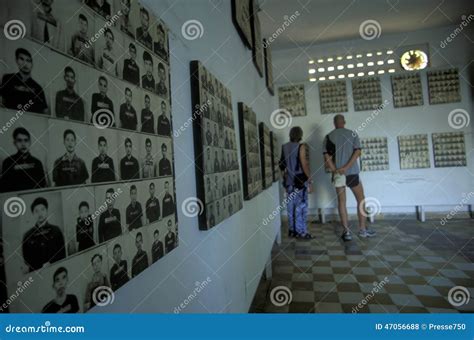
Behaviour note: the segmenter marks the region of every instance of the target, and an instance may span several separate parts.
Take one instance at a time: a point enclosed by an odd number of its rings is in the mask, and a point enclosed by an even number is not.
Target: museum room
[[[50,313],[125,314],[294,314],[434,314],[474,312],[474,116],[474,1],[460,0],[1,0],[0,69],[0,244],[1,312],[9,315]]]

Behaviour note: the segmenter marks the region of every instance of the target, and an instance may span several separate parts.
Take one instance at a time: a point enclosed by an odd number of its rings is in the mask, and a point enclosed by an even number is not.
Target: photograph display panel
[[[443,104],[456,102],[460,102],[462,98],[461,97],[460,88],[459,71],[456,67],[451,69],[448,69],[435,71],[431,71],[427,72],[428,84],[429,96],[430,104]]]
[[[368,138],[361,138],[361,142],[362,152],[360,159],[362,171],[378,171],[389,170],[388,140],[387,137],[372,137]]]
[[[262,181],[263,189],[267,189],[272,185],[273,181],[273,173],[271,141],[270,131],[269,130],[265,123],[261,122],[259,125],[260,152],[261,165]]]
[[[413,169],[430,168],[430,161],[428,141],[428,134],[417,134],[415,135],[398,136],[399,151],[400,161],[400,167],[403,171],[403,169]]]
[[[419,73],[407,73],[409,74],[395,75],[391,77],[392,87],[393,102],[395,108],[415,106],[419,106],[423,105],[423,96],[422,89],[421,78]]]
[[[253,48],[252,31],[252,13],[253,11],[251,7],[253,0],[232,0],[232,20],[236,29],[240,36],[243,42],[247,47],[251,49]]]
[[[258,195],[262,190],[261,168],[260,163],[258,127],[255,112],[249,107],[243,103],[238,102],[239,116],[240,143],[241,149],[242,171],[244,199],[249,200]]]
[[[281,146],[279,149],[278,141],[276,136],[274,132],[270,132],[271,141],[272,161],[272,168],[273,182],[278,181],[281,177],[280,169],[279,167],[279,163],[280,155],[279,150],[281,150]]]
[[[306,109],[305,92],[304,85],[294,85],[292,86],[283,86],[278,88],[279,108],[286,110],[294,117],[307,116]]]
[[[346,89],[346,81],[332,81],[330,82],[319,83],[319,87],[320,103],[321,114],[339,113],[348,111],[348,105]]]
[[[106,0],[99,8],[96,3],[76,0],[43,2],[36,6],[30,0],[8,1],[9,8],[28,26],[25,38],[13,40],[0,36],[1,59],[5,62],[0,66],[1,93],[0,124],[3,137],[0,159],[0,203],[6,207],[1,214],[3,271],[7,297],[17,292],[19,282],[29,285],[24,294],[7,306],[9,312],[86,312],[97,304],[101,291],[118,289],[146,269],[151,263],[164,256],[178,245],[172,130],[171,101],[169,82],[169,63],[166,26],[137,1]],[[135,40],[137,23],[143,23],[147,17],[152,45]],[[145,76],[151,75],[153,80],[143,83],[141,70],[146,70]]]
[[[260,77],[264,77],[265,67],[264,62],[263,43],[261,29],[261,25],[259,15],[259,11],[258,4],[256,0],[251,0],[251,7],[252,13],[251,11],[252,25],[252,37],[253,41],[252,56],[254,64],[260,76]]]
[[[192,61],[190,65],[191,79],[192,107],[196,109],[193,113],[193,127],[195,150],[195,160],[197,191],[198,199],[204,204],[204,211],[198,216],[200,230],[207,230],[217,225],[240,210],[243,206],[237,148],[236,132],[233,117],[231,92],[199,61]]]
[[[445,133],[436,133],[432,134],[434,158],[435,167],[462,167],[467,166],[464,132],[447,132]]]
[[[274,85],[273,72],[273,68],[272,57],[271,48],[265,39],[263,40],[264,52],[264,56],[266,80],[266,86],[272,96],[274,95]]]
[[[357,79],[352,79],[352,90],[353,94],[354,106],[355,111],[374,110],[378,109],[382,104],[382,94],[380,82],[380,77],[369,77],[371,78]]]

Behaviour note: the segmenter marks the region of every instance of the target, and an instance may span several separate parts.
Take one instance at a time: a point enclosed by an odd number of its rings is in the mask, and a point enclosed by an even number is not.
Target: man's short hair
[[[128,92],[132,93],[132,90],[128,87],[126,87],[125,90],[125,94]]]
[[[161,147],[162,151],[168,150],[167,149],[167,145],[164,143],[162,143]]]
[[[76,74],[72,67],[68,66],[66,66],[64,70],[64,74],[69,73],[73,73],[75,77]]]
[[[22,134],[27,136],[29,140],[31,138],[30,133],[26,129],[22,127],[17,127],[13,132],[13,138],[16,139],[19,134]]]
[[[69,134],[73,135],[74,139],[76,139],[76,135],[74,131],[70,129],[66,129],[63,134],[63,141]]]
[[[145,145],[151,144],[149,145],[153,144],[152,143],[150,138],[146,138]]]
[[[158,65],[158,70],[163,70],[164,72],[165,68],[164,65],[162,65],[164,64],[160,62]]]
[[[142,239],[143,241],[143,236],[141,232],[138,232],[136,235],[136,239],[140,236]]]
[[[104,33],[105,36],[108,32],[109,33],[112,35],[112,39],[114,39],[114,35],[111,29],[109,28],[105,28]]]
[[[333,122],[335,125],[339,119],[343,119],[345,122],[345,119],[344,115],[341,114],[337,114],[335,117],[334,115]]]
[[[42,197],[39,197],[35,199],[31,205],[31,211],[33,212],[35,208],[39,205],[41,205],[45,206],[46,209],[48,209],[48,203],[46,199]]]
[[[302,128],[298,126],[294,126],[296,127],[291,128],[289,135],[291,143],[292,142],[300,142],[302,138],[303,134]]]
[[[129,45],[129,49],[134,49],[136,52],[136,47],[134,43],[130,43]]]
[[[100,254],[97,253],[93,255],[91,259],[91,263],[93,262],[96,257],[98,257],[102,262],[103,256]]]
[[[27,56],[32,59],[32,57],[31,53],[27,50],[23,48],[18,48],[17,50],[16,48],[15,55],[16,59],[18,59],[20,54],[26,55]]]
[[[108,81],[106,77],[101,75],[101,77],[100,75],[98,79],[100,83],[101,79],[102,80],[106,82],[107,84],[108,82]]]
[[[53,282],[55,281],[57,276],[62,273],[65,273],[67,277],[68,273],[68,272],[66,268],[64,267],[60,267],[54,272],[53,277]]]
[[[88,23],[88,20],[86,16],[81,13],[82,14],[78,14],[80,15],[78,16],[80,20],[82,20]]]
[[[149,188],[153,187],[151,186],[155,187],[155,185],[152,181],[149,185]]]
[[[110,193],[113,194],[115,193],[115,190],[113,188],[109,188],[108,190],[107,188],[106,194]]]
[[[151,100],[149,95],[147,93],[145,96],[145,99]]]
[[[88,202],[84,201],[82,201],[79,205],[79,209],[82,209],[80,208],[85,207],[89,209],[89,205]]]
[[[137,188],[135,185],[134,186],[133,184],[130,188],[130,194],[134,189],[136,192]]]
[[[144,51],[143,56],[143,60],[146,61],[150,61],[153,66],[153,60],[151,55],[148,51]]]
[[[149,14],[147,10],[143,7],[140,8],[140,13],[142,13],[146,14],[149,19]]]
[[[120,244],[115,244],[115,246],[113,247],[113,251],[114,253],[116,249],[121,249],[122,248]]]
[[[155,235],[159,235],[159,230],[155,230],[153,234],[155,237]]]
[[[103,142],[107,144],[107,141],[105,137],[104,136],[100,136],[98,139],[98,143],[99,145],[102,141]]]
[[[132,142],[130,138],[126,138],[124,142],[125,147],[127,143],[133,144],[132,143]]]

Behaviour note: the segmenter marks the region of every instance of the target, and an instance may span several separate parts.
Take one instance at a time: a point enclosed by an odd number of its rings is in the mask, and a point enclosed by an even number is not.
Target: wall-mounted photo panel
[[[346,81],[328,81],[330,82],[319,83],[319,88],[320,104],[321,114],[339,113],[348,111],[348,105],[346,89]]]
[[[249,107],[240,101],[238,104],[239,121],[240,143],[242,170],[244,200],[249,200],[256,196],[261,192],[262,188],[261,170],[260,163],[259,144],[258,127],[255,112]]]
[[[299,85],[283,86],[278,88],[279,108],[286,110],[294,117],[306,116],[306,108],[305,89],[303,84]]]
[[[281,152],[281,148],[278,143],[277,137],[273,131],[271,131],[270,134],[271,141],[272,161],[272,169],[273,181],[279,181],[281,177],[281,175],[279,165],[280,156]]]
[[[240,36],[244,44],[251,50],[253,45],[252,34],[252,20],[251,16],[252,12],[251,7],[251,0],[232,0],[232,20],[236,29]]]
[[[265,67],[264,63],[263,44],[261,29],[261,25],[259,15],[259,8],[258,4],[256,0],[251,0],[250,8],[251,8],[252,37],[253,41],[252,54],[253,62],[260,76],[260,77],[264,77]]]
[[[466,150],[465,145],[464,132],[448,132],[446,133],[438,133],[432,134],[433,150],[435,167],[463,167],[467,165]]]
[[[270,132],[268,128],[262,121],[259,125],[259,131],[260,153],[260,159],[262,179],[262,185],[263,189],[267,189],[272,185],[273,179],[272,154]]]
[[[274,95],[274,88],[273,69],[272,58],[271,49],[265,38],[263,41],[264,52],[264,56],[266,80],[266,84],[267,88],[272,96]]]
[[[378,171],[389,170],[388,142],[387,137],[371,137],[367,138],[361,138],[361,142],[362,152],[360,159],[362,171]]]
[[[233,120],[231,96],[229,90],[198,61],[192,61],[190,65],[191,77],[192,107],[196,109],[193,113],[193,129],[195,145],[200,147],[195,147],[195,160],[197,191],[197,196],[204,206],[204,211],[199,215],[199,229],[207,230],[218,224],[242,208],[242,198],[237,151],[236,133]],[[237,202],[231,200],[236,194],[238,198]],[[229,199],[232,204],[229,208]]]
[[[367,77],[369,78],[352,79],[352,89],[354,105],[354,111],[377,110],[382,104],[382,92],[379,77]]]
[[[415,106],[419,106],[423,105],[423,94],[422,89],[421,78],[419,73],[409,73],[407,74],[395,75],[391,77],[392,87],[393,100],[395,108]]]
[[[398,136],[400,164],[400,169],[413,169],[430,168],[430,161],[428,139],[428,134],[417,134],[415,135]]]
[[[456,67],[451,69],[447,69],[427,72],[428,84],[429,96],[430,104],[443,104],[457,102],[461,102],[460,84],[459,75],[459,71]]]

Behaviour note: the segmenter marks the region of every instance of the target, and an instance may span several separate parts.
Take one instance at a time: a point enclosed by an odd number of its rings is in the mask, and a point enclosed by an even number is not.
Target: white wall
[[[180,244],[178,248],[136,278],[117,293],[113,304],[103,308],[96,308],[94,312],[108,312],[171,313],[194,291],[196,282],[203,282],[209,277],[211,281],[182,312],[188,313],[227,312],[238,313],[247,312],[280,226],[279,219],[263,226],[263,219],[278,206],[279,189],[276,183],[251,201],[246,201],[242,210],[208,232],[199,231],[197,219],[184,217],[180,208],[183,201],[188,197],[196,195],[195,183],[193,137],[191,126],[182,135],[175,139],[175,162]],[[231,90],[234,110],[234,123],[238,127],[237,102],[242,101],[251,106],[257,114],[258,121],[269,122],[269,115],[276,107],[265,87],[264,79],[259,77],[251,59],[251,52],[244,47],[231,21],[230,1],[156,1],[149,0],[148,4],[155,14],[163,19],[170,29],[171,75],[171,85],[174,129],[179,129],[192,115],[189,75],[189,61],[201,60],[207,68]],[[205,29],[202,38],[191,41],[184,39],[181,34],[181,28],[184,22],[192,19],[199,20]]]
[[[335,208],[335,194],[330,182],[330,176],[323,170],[322,142],[325,135],[333,129],[333,114],[321,116],[320,109],[318,84],[308,82],[308,60],[326,56],[351,54],[382,49],[393,49],[399,46],[426,43],[430,45],[431,68],[439,68],[458,67],[461,74],[461,86],[462,102],[442,105],[429,105],[426,71],[421,72],[424,100],[424,106],[394,109],[392,99],[390,75],[381,75],[383,98],[391,103],[359,133],[360,137],[388,136],[390,171],[364,172],[360,175],[365,187],[366,196],[377,198],[383,207],[381,212],[413,212],[415,204],[432,205],[429,210],[448,210],[452,208],[446,205],[456,205],[464,198],[463,194],[474,190],[474,170],[472,96],[469,75],[469,66],[472,61],[473,51],[472,43],[467,37],[473,33],[465,30],[442,50],[439,43],[454,31],[454,27],[392,35],[383,35],[378,39],[367,41],[360,39],[313,46],[306,49],[304,54],[300,48],[274,52],[275,78],[278,84],[305,83],[307,116],[293,119],[292,126],[300,125],[304,131],[304,138],[311,146],[311,171],[316,172],[314,188],[315,192],[310,197],[310,212],[315,213],[317,208]],[[468,166],[457,168],[434,168],[431,134],[437,132],[459,131],[451,128],[448,123],[448,114],[454,109],[464,109],[471,114],[471,125],[461,130],[465,132],[466,149],[468,156]],[[400,170],[397,135],[427,133],[429,137],[431,169]],[[346,113],[347,128],[355,130],[371,115],[372,111],[355,112],[351,96],[351,82],[346,80],[350,112]],[[278,131],[279,140],[287,139],[289,128]],[[349,194],[348,206],[355,207],[355,200]],[[274,102],[278,105],[277,97]]]

